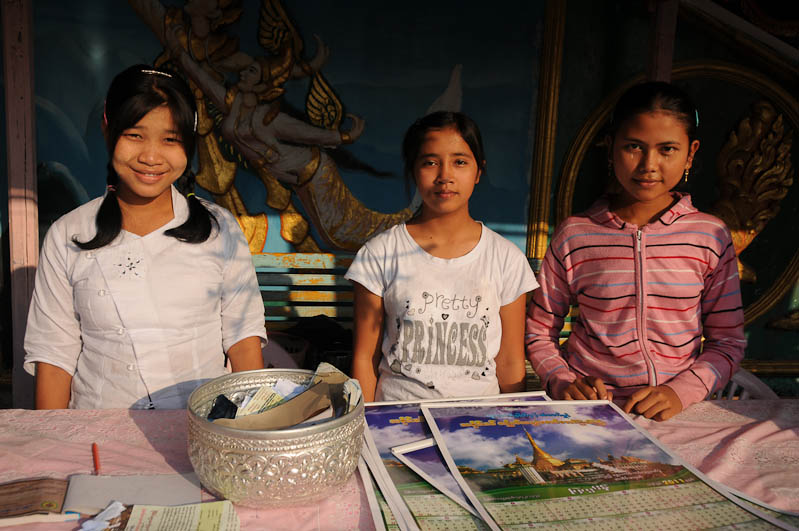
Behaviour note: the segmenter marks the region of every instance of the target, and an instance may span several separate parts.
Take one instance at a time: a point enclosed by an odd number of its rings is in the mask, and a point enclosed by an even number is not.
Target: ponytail
[[[217,218],[203,204],[196,196],[194,192],[196,179],[194,174],[189,168],[175,183],[176,187],[187,199],[189,210],[189,217],[182,225],[168,230],[164,234],[175,238],[186,243],[202,243],[210,237],[213,228],[218,225]]]
[[[119,177],[114,170],[111,162],[108,163],[107,186],[107,190],[106,195],[101,204],[96,216],[95,221],[97,231],[94,237],[90,240],[86,242],[79,242],[76,236],[72,238],[73,243],[83,250],[93,250],[107,245],[113,241],[120,233],[122,226],[122,214],[117,200],[116,189],[119,181]]]

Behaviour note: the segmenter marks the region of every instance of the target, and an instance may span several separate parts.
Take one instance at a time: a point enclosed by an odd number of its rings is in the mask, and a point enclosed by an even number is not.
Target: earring
[[[609,179],[613,179],[614,175],[613,172],[613,164],[612,160],[608,160],[608,177]]]
[[[689,173],[689,169],[685,169],[684,174],[684,183],[686,184],[688,183]]]

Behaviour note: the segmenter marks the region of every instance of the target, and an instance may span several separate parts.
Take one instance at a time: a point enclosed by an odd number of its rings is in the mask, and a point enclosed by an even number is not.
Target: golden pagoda
[[[550,455],[539,447],[526,429],[525,428],[525,433],[533,449],[533,459],[531,464],[536,470],[543,471],[550,471],[555,470],[564,465],[564,462]]]

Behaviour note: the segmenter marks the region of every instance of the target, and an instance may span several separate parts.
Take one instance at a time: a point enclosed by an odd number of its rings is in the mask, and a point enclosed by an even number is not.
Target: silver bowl
[[[246,391],[266,385],[273,385],[281,378],[304,384],[310,383],[314,373],[306,370],[262,369],[225,375],[203,384],[190,395],[188,403],[188,452],[191,463],[203,486],[215,495],[249,507],[273,507],[311,503],[324,497],[349,479],[356,467],[361,451],[364,426],[364,408],[362,399],[352,411],[338,418],[305,427],[257,431],[243,430],[216,425],[206,419],[214,398],[223,393],[238,404]]]

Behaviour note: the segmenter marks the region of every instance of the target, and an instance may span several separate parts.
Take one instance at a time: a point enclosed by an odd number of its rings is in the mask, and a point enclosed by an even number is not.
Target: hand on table
[[[662,421],[670,418],[683,410],[682,403],[675,391],[666,385],[662,385],[654,387],[647,387],[639,390],[632,394],[624,405],[623,410],[627,413],[633,412],[642,415],[646,418]]]
[[[556,399],[565,400],[612,400],[612,393],[606,389],[601,379],[594,377],[583,377],[574,381],[561,392],[561,396],[556,397]]]

